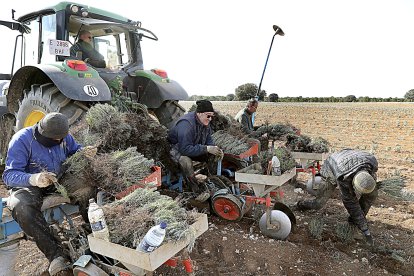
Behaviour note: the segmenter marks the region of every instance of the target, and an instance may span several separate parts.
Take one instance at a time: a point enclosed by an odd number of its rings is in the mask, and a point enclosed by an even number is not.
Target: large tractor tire
[[[67,116],[70,125],[76,122],[86,111],[88,107],[80,102],[75,101],[68,98],[58,90],[58,87],[51,83],[40,85],[32,85],[30,90],[25,90],[23,99],[19,104],[19,108],[16,117],[16,131],[35,124],[43,118],[47,114],[53,112],[59,112]]]
[[[162,103],[162,105],[158,108],[153,110],[160,123],[169,129],[173,127],[178,118],[185,114],[185,109],[176,101],[166,101]]]

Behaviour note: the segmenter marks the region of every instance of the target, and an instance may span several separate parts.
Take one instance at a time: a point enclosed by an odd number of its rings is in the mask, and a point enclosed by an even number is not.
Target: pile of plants
[[[183,206],[184,202],[179,199],[173,199],[167,195],[162,195],[157,191],[153,191],[150,189],[138,189],[120,200],[104,205],[103,209],[110,234],[110,241],[131,248],[136,248],[140,241],[151,227],[159,224],[163,221],[167,223],[166,234],[166,241],[172,241],[189,240],[188,250],[192,250],[195,240],[195,230],[189,226],[194,223],[197,217],[197,213],[192,211],[186,211]]]
[[[268,139],[273,140],[286,141],[286,139],[287,135],[292,134],[296,134],[300,133],[300,130],[294,126],[288,123],[286,124],[279,123],[277,124],[266,124],[261,126],[253,133],[253,137],[258,138],[264,135],[265,134],[267,134]]]
[[[328,141],[320,137],[317,137],[313,139],[306,135],[287,134],[286,139],[287,137],[286,147],[293,151],[305,152],[324,153],[329,152],[329,147],[330,145]]]
[[[214,140],[214,144],[222,149],[224,153],[238,155],[242,153],[247,151],[250,147],[250,146],[247,142],[246,138],[241,139],[235,136],[234,136],[223,130],[219,130],[221,131],[214,132],[212,136],[213,140]]]
[[[261,151],[259,154],[259,161],[261,165],[262,169],[262,174],[267,174],[268,165],[271,160],[272,160],[273,156],[277,156],[280,162],[280,167],[282,175],[283,173],[292,169],[296,167],[296,162],[294,158],[293,158],[289,149],[285,147],[279,147],[277,148],[276,148],[272,151]]]

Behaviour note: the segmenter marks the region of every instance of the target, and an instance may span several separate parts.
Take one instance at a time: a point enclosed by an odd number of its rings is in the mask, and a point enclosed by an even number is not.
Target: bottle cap
[[[163,221],[160,223],[160,228],[163,229],[165,229],[167,227],[167,223]]]

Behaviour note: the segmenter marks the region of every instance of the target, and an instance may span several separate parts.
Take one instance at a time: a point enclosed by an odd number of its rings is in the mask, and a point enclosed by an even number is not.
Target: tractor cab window
[[[56,17],[55,13],[50,15],[42,16],[41,20],[42,24],[41,43],[42,43],[41,48],[41,63],[51,63],[56,61],[56,56],[54,53],[50,53],[48,42],[49,39],[56,39]]]
[[[112,69],[117,69],[120,63],[119,64],[118,52],[119,52],[117,47],[116,36],[112,35],[107,35],[109,36],[105,36],[95,37],[93,40],[95,49],[103,56],[106,62],[107,68]]]

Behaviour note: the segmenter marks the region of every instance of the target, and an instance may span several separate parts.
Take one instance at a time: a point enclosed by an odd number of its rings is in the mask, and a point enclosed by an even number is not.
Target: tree
[[[344,97],[343,101],[346,102],[356,102],[357,100],[356,96],[352,95],[347,95],[349,96]]]
[[[269,97],[269,102],[278,102],[279,98],[278,94],[274,93],[270,93],[272,94],[269,94],[268,99]]]
[[[405,95],[404,98],[409,101],[414,101],[414,89],[409,90]]]
[[[255,97],[258,89],[257,85],[256,85],[252,83],[247,83],[237,87],[235,90],[235,95],[237,99],[237,100],[241,100],[241,101],[250,99]],[[258,96],[259,96],[259,100],[263,101],[266,95],[266,91],[265,90],[261,90]]]
[[[230,94],[226,95],[226,100],[229,101],[233,101],[235,97],[235,95],[233,94]]]

